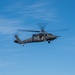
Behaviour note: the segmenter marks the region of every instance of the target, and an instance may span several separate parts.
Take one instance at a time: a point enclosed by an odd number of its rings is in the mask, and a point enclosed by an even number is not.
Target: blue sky
[[[75,1],[73,0],[19,0],[21,1],[15,0],[0,0],[0,75],[75,75]],[[37,29],[39,30],[37,23],[42,23],[40,22],[44,22],[48,23],[46,30],[53,30],[67,28],[70,30],[65,32],[64,31],[54,32],[50,32],[56,35],[60,35],[61,37],[56,40],[52,41],[49,45],[47,42],[40,43],[26,44],[25,45],[23,48],[22,45],[15,44],[14,42],[13,42],[15,38],[14,39],[14,34],[18,33],[17,32],[17,29]],[[23,40],[29,37],[31,37],[32,33],[20,33],[19,37]]]

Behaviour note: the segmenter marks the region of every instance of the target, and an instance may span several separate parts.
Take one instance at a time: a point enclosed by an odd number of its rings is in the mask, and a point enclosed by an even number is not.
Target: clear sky
[[[0,75],[75,75],[75,0],[0,0]],[[13,42],[15,38],[14,39],[14,34],[16,34],[18,28],[19,29],[32,29],[39,30],[37,23],[41,23],[41,22],[45,23],[44,22],[48,23],[46,30],[53,30],[67,28],[70,30],[68,31],[50,32],[56,35],[61,36],[61,37],[56,40],[52,41],[49,45],[47,42],[40,43],[26,44],[25,45],[23,48],[22,45],[15,44],[14,42]],[[20,33],[19,37],[20,37],[22,40],[32,36],[31,35],[32,33]]]

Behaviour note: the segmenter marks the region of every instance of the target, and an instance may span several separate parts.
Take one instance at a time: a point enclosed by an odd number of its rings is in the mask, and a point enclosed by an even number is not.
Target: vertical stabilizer
[[[16,40],[13,42],[20,44],[22,44],[22,42],[16,34],[15,36]]]

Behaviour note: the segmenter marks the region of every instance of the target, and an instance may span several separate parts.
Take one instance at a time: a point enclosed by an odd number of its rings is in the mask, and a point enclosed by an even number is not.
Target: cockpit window
[[[48,34],[51,35],[53,34]]]

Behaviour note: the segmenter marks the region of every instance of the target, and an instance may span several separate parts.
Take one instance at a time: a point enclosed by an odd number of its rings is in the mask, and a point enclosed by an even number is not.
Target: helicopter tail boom
[[[20,44],[22,44],[22,42],[16,34],[15,36],[16,40],[13,42]]]

